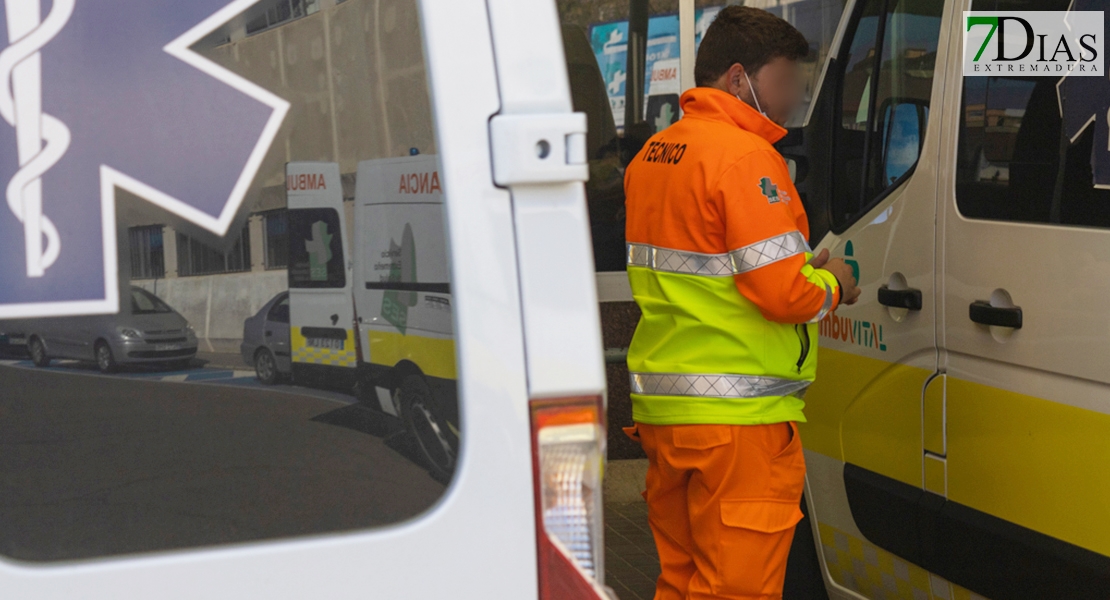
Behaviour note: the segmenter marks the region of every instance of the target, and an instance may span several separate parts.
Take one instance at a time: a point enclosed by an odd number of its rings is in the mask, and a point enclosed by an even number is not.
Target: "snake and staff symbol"
[[[42,111],[42,61],[39,51],[59,33],[72,15],[75,0],[53,0],[49,15],[42,20],[40,0],[5,0],[6,18],[9,45],[0,54],[0,72],[4,85],[0,92],[0,116],[15,129],[19,169],[8,183],[6,193],[8,207],[23,224],[25,239],[27,277],[42,277],[59,256],[61,243],[56,227],[43,211],[43,188],[41,178],[64,155],[70,144],[70,131],[62,122]]]

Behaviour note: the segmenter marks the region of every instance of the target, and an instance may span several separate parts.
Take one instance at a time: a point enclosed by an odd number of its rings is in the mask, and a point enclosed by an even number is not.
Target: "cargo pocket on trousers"
[[[676,448],[698,450],[703,450],[731,443],[732,439],[731,427],[726,425],[681,425],[671,427],[672,443]]]
[[[722,500],[720,506],[722,526],[716,566],[716,577],[712,584],[714,593],[725,595],[754,596],[781,594],[786,564],[795,526],[803,516],[798,502],[761,499],[744,500]]]

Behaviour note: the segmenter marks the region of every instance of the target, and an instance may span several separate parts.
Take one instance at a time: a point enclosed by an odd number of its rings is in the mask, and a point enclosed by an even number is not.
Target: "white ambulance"
[[[818,379],[805,395],[807,423],[801,426],[808,470],[804,512],[788,564],[785,598],[898,599],[1110,598],[1110,476],[1100,467],[1110,459],[1110,315],[1106,301],[1110,270],[1110,88],[1104,52],[1096,58],[1101,77],[1063,77],[1065,56],[1081,56],[1076,26],[1094,21],[1110,32],[1110,4],[1104,0],[850,0],[722,3],[763,7],[794,23],[811,42],[809,102],[779,146],[791,164],[809,217],[812,247],[829,249],[854,267],[863,292],[857,305],[841,308],[821,323]],[[678,63],[682,91],[693,85],[693,34],[698,18],[714,8],[697,1],[637,14],[636,3],[616,26],[611,3],[558,0],[568,48],[614,28],[626,37],[629,51],[651,33],[653,21],[677,17],[682,50]],[[1008,21],[996,37],[1019,40],[1032,52],[1054,66],[1052,75],[1016,68],[965,78],[963,39],[968,9],[1006,15],[1011,11],[1055,11],[1062,35]],[[624,344],[630,339],[636,310],[618,271],[599,275],[604,330],[623,328]],[[604,111],[591,109],[591,74],[571,68],[574,100],[589,116],[591,134],[612,128]],[[601,176],[607,138],[591,144],[592,179],[586,184],[591,208],[604,206],[611,193]],[[625,131],[658,126],[647,110],[636,124],[631,109],[625,113]],[[596,235],[595,252],[600,257],[621,247]],[[622,82],[636,99],[636,81]],[[623,402],[611,392],[610,407]]]
[[[247,163],[241,220],[213,247],[166,212],[117,193],[120,274],[155,283],[205,331],[203,350],[215,362],[219,339],[290,284],[306,310],[296,314],[300,372],[358,382],[360,360],[372,369],[370,401],[402,415],[423,390],[454,386],[459,419],[428,413],[459,440],[451,479],[437,481],[385,437],[361,405],[306,387],[256,385],[233,368],[107,377],[79,369],[32,369],[4,360],[0,374],[0,598],[353,598],[605,598],[601,473],[606,454],[605,377],[598,310],[628,330],[636,323],[623,271],[623,263],[621,166],[637,149],[617,132],[607,89],[626,89],[626,132],[662,128],[664,111],[645,127],[645,49],[652,20],[678,20],[678,91],[692,87],[697,21],[718,7],[709,3],[588,0],[199,0],[131,15],[122,6],[54,2],[29,40],[43,45],[15,66],[81,98],[106,62],[121,101],[155,97],[137,83],[154,62],[183,56],[229,82],[236,76],[277,96],[288,110],[262,156],[180,152],[183,178],[199,178],[219,160]],[[1110,587],[1110,423],[1109,200],[1106,183],[1106,77],[1080,82],[1012,75],[962,77],[962,10],[1067,10],[1072,0],[752,0],[796,23],[813,43],[813,100],[801,131],[786,142],[811,219],[812,244],[855,262],[864,295],[823,323],[818,380],[806,396],[807,524],[798,531],[787,584],[814,580],[813,594],[850,599],[1105,598]],[[58,72],[61,50],[94,38],[137,48],[128,62],[91,51],[68,78]],[[183,92],[167,109],[201,106],[250,118],[250,103],[233,96],[191,98]],[[172,45],[182,27],[136,25],[175,10],[201,24],[186,46]],[[432,161],[442,190],[442,228],[425,216],[397,229],[398,218],[435,207]],[[78,137],[103,115],[88,111],[58,115]],[[95,126],[141,141],[142,124],[111,122]],[[45,213],[91,200],[58,197],[45,186]],[[37,13],[13,1],[6,11],[37,22]],[[624,52],[628,59],[602,74],[598,62]],[[1073,0],[1078,7],[1105,11],[1100,0]],[[166,119],[184,137],[191,124]]]
[[[814,244],[852,263],[864,292],[855,306],[841,308],[821,323],[818,379],[805,396],[807,422],[801,428],[808,470],[807,501],[818,560],[812,562],[834,598],[1106,598],[1110,593],[1110,475],[1098,466],[1110,459],[1110,319],[1105,300],[1110,273],[1110,153],[1107,143],[1109,87],[1105,70],[1100,77],[1043,76],[1014,69],[988,76],[963,76],[965,11],[1043,11],[1096,10],[1095,21],[1110,15],[1110,3],[1062,0],[937,2],[849,0],[805,124],[782,149],[797,160]]]
[[[357,165],[352,228],[348,225],[338,163],[291,162],[286,166],[288,200],[290,341],[293,382],[351,388],[369,407],[402,421],[435,477],[448,481],[456,464],[459,445],[459,428],[456,363],[448,256],[444,237],[443,192],[436,155],[418,155],[409,157],[363,161]],[[347,240],[353,236],[355,251],[350,253]]]

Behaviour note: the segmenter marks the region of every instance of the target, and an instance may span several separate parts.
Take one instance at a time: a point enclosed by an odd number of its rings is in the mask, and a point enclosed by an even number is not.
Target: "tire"
[[[119,369],[110,347],[105,341],[101,340],[96,343],[94,350],[97,367],[102,373],[109,374],[114,373]]]
[[[829,600],[823,578],[821,565],[817,550],[805,496],[803,494],[800,507],[804,515],[802,520],[798,522],[788,558],[784,587],[784,600]]]
[[[45,345],[39,337],[33,335],[28,343],[28,351],[31,357],[33,364],[37,367],[44,368],[49,366],[51,360],[46,351]]]
[[[263,385],[273,385],[279,382],[279,374],[275,357],[271,351],[266,348],[261,348],[255,353],[254,364],[257,378]]]
[[[407,430],[416,442],[417,447],[429,470],[434,477],[442,481],[449,481],[456,466],[457,451],[450,442],[447,423],[438,412],[438,406],[424,377],[418,373],[405,376],[399,389],[402,416]]]

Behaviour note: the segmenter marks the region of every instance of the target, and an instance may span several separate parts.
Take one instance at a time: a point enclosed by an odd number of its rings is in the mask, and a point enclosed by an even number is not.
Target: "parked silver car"
[[[241,354],[244,362],[255,367],[257,378],[264,384],[271,385],[291,374],[289,296],[287,292],[282,292],[274,297],[253,316],[244,321],[243,338],[241,345]]]
[[[175,368],[186,368],[197,353],[197,337],[185,318],[156,296],[138,287],[131,287],[128,295],[121,299],[121,309],[119,314],[33,319],[20,322],[29,355],[36,366],[47,367],[52,359],[71,359],[93,361],[102,372],[114,372],[121,364],[165,363]]]

